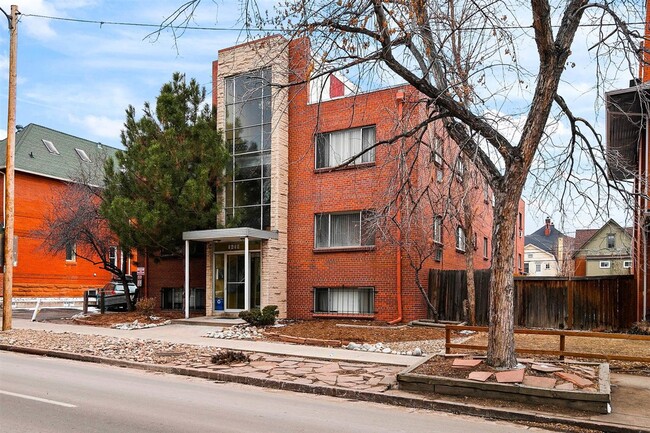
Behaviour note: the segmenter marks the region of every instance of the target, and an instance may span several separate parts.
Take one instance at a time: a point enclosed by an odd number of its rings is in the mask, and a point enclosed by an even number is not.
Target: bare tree
[[[572,0],[553,2],[548,0],[479,2],[472,0],[437,1],[421,0],[406,2],[374,0],[347,2],[288,0],[280,6],[271,22],[285,29],[291,39],[306,37],[311,41],[314,60],[300,77],[311,80],[339,71],[347,71],[361,83],[373,85],[396,76],[415,88],[431,109],[429,122],[439,121],[467,158],[475,164],[493,191],[496,211],[492,231],[492,263],[488,347],[488,364],[504,368],[515,367],[513,251],[519,200],[534,162],[555,160],[542,165],[548,169],[534,172],[542,191],[551,191],[546,185],[556,180],[560,186],[555,198],[564,199],[573,191],[584,199],[585,182],[596,187],[599,198],[591,202],[600,206],[609,203],[612,189],[626,193],[626,187],[608,177],[603,157],[605,150],[600,135],[587,120],[574,113],[560,91],[561,78],[576,64],[569,60],[572,52],[581,48],[575,39],[585,41],[590,30],[595,41],[589,49],[598,65],[595,81],[599,90],[613,71],[635,75],[641,35],[629,27],[628,22],[644,22],[640,2],[628,0]],[[243,24],[261,26],[260,14],[254,1],[242,1]],[[592,163],[594,176],[571,177],[577,154]],[[568,122],[570,134],[569,142],[553,143],[552,128],[561,121]],[[413,128],[377,145],[395,143],[403,137],[420,133],[421,128]],[[186,9],[201,2],[195,0],[182,5]],[[547,173],[552,166],[560,176]]]
[[[110,252],[112,247],[117,250],[119,242],[108,226],[108,221],[100,214],[100,205],[102,200],[101,189],[97,187],[95,182],[98,178],[90,173],[95,172],[102,166],[100,162],[80,174],[76,180],[67,183],[64,188],[58,189],[53,196],[51,211],[45,218],[41,231],[44,236],[44,242],[43,247],[52,254],[57,254],[72,249],[77,259],[85,260],[109,272],[121,281],[124,288],[126,305],[128,310],[133,310],[134,306],[129,289],[127,263],[129,248],[122,247],[122,263],[112,260]]]
[[[387,75],[378,75],[387,69],[417,89],[432,107],[432,117],[440,119],[450,137],[459,145],[467,158],[474,162],[494,192],[496,213],[493,226],[491,290],[489,315],[488,364],[509,369],[517,364],[514,351],[513,272],[513,246],[520,197],[539,147],[550,139],[548,126],[561,117],[568,120],[572,136],[568,147],[582,146],[586,150],[602,148],[599,136],[588,122],[573,113],[559,92],[562,76],[570,65],[569,60],[581,22],[611,24],[608,30],[603,30],[596,45],[598,51],[619,49],[626,52],[631,63],[635,61],[638,40],[618,14],[626,14],[634,19],[640,8],[633,2],[591,2],[587,0],[572,0],[553,5],[543,0],[532,0],[529,5],[518,2],[433,1],[389,2],[373,0],[360,2],[289,1],[281,10],[276,23],[284,26],[292,38],[310,37],[317,62],[311,72],[311,79],[340,70],[350,70],[361,80],[380,80]],[[520,63],[519,55],[530,56],[533,46],[536,58]],[[454,37],[463,34],[462,44],[452,49]],[[587,152],[587,157],[598,160],[596,152]],[[515,134],[508,131],[515,125]],[[502,115],[508,108],[511,114]],[[448,19],[453,11],[454,20]]]

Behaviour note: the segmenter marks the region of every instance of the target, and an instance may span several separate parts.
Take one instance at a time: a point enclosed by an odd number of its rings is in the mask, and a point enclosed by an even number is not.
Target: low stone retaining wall
[[[599,387],[598,392],[587,392],[579,390],[569,391],[532,387],[519,384],[487,383],[464,379],[449,378],[412,373],[420,366],[432,357],[428,357],[421,362],[410,367],[398,374],[397,378],[400,389],[408,391],[425,392],[432,392],[440,394],[515,401],[525,403],[552,405],[557,406],[606,414],[611,413],[610,379],[609,374],[609,364],[603,363],[598,365]]]

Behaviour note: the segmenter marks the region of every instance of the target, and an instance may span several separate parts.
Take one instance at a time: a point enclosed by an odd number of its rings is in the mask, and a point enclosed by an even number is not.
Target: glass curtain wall
[[[229,181],[226,188],[226,203],[225,208],[227,225],[231,227],[248,227],[262,229],[270,229],[271,177],[271,70],[267,68],[231,77],[225,79],[225,100],[226,120],[225,131],[226,143],[231,152],[231,163],[229,167]]]

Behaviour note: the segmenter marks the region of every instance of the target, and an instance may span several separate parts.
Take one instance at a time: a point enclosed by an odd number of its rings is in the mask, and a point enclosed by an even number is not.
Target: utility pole
[[[10,16],[1,8],[2,13],[7,17],[10,35],[9,83],[8,98],[8,110],[6,156],[5,193],[4,249],[3,309],[2,331],[6,331],[12,329],[12,299],[14,252],[14,164],[16,119],[17,40],[18,6],[12,4]]]

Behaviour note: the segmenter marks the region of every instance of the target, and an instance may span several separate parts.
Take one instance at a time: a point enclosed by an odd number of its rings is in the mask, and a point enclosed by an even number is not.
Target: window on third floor
[[[375,151],[373,147],[376,143],[375,130],[373,126],[325,133],[317,134],[316,139],[316,168],[318,169],[338,166],[354,158],[351,165],[375,162]],[[365,151],[361,156],[354,157]]]
[[[611,233],[607,235],[607,247],[608,249],[612,249],[615,248],[615,235]]]

